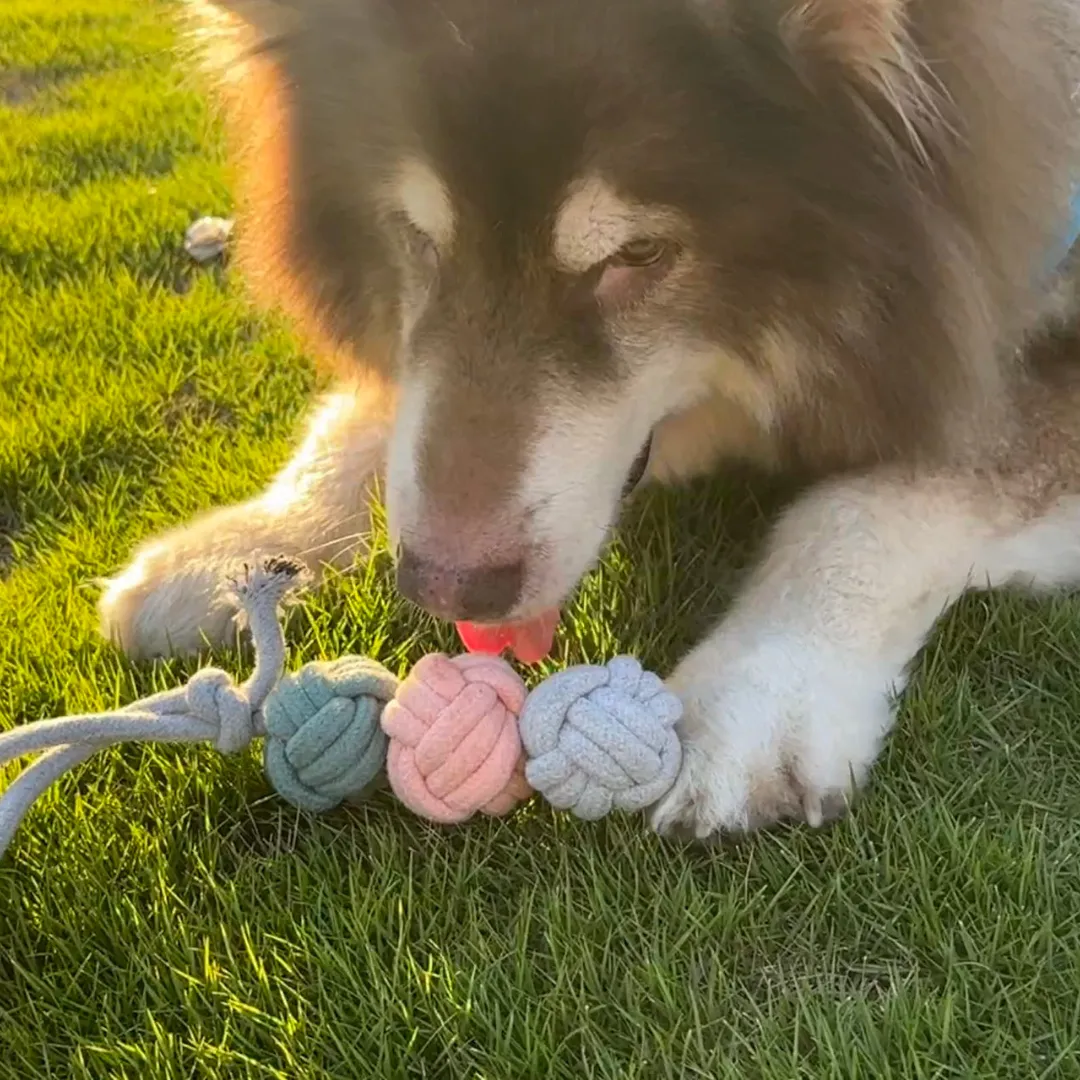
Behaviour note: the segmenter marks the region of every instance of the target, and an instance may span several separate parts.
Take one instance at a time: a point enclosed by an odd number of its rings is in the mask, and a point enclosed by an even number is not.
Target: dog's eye
[[[660,240],[641,238],[628,243],[598,267],[599,277],[595,286],[595,296],[606,309],[618,309],[642,299],[655,285],[663,279],[675,264],[679,251],[678,245]]]
[[[648,267],[659,263],[664,257],[668,249],[662,241],[645,238],[641,238],[630,242],[623,246],[613,257],[611,261],[613,265],[628,267]]]

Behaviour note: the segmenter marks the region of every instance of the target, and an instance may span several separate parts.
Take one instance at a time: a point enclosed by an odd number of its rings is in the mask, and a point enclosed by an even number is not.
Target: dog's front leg
[[[383,465],[392,413],[387,395],[380,387],[349,387],[332,394],[316,412],[300,450],[267,490],[250,502],[213,511],[142,546],[122,573],[107,581],[99,604],[102,632],[134,656],[186,653],[227,639],[236,612],[220,592],[223,579],[239,563],[279,553],[299,558],[317,575],[324,565],[347,565],[363,547],[369,528],[368,499]]]
[[[970,585],[1026,583],[1050,588],[1080,578],[1080,499],[1072,495],[1046,503],[1039,511],[1011,499],[996,482],[973,475],[904,476],[886,470],[857,479],[826,484],[797,503],[778,526],[765,559],[725,622],[678,666],[670,682],[684,700],[684,764],[676,786],[654,810],[654,826],[661,831],[687,831],[701,839],[725,831],[744,831],[788,817],[816,825],[845,808],[850,793],[866,779],[892,723],[891,696],[904,682],[908,666],[941,612]]]

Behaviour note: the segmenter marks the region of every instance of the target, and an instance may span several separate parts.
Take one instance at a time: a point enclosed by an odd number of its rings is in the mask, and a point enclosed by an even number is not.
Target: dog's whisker
[[[365,531],[352,534],[347,534],[322,540],[319,543],[297,551],[296,556],[302,559],[333,548],[335,558],[339,558],[351,549],[357,549],[363,541],[369,538],[370,534]]]

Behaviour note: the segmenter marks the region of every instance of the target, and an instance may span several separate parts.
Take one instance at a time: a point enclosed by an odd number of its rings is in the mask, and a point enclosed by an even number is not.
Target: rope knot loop
[[[681,703],[655,674],[644,671],[634,658],[620,656],[603,666],[578,666],[552,676],[533,690],[526,702],[520,718],[521,737],[529,759],[524,772],[529,783],[555,807],[570,810],[584,820],[597,820],[615,808],[631,812],[645,809],[665,794],[674,782],[681,762],[681,746],[674,727],[682,712]]]
[[[463,821],[480,812],[495,816],[506,814],[531,793],[522,773],[523,760],[516,719],[526,699],[525,686],[513,669],[500,658],[483,655],[448,656],[430,653],[417,664],[383,714],[382,726],[389,738],[388,775],[395,794],[407,806],[430,819],[445,824]]]
[[[236,685],[228,673],[218,668],[208,667],[198,671],[188,682],[185,695],[187,710],[191,715],[217,731],[213,742],[217,749],[226,754],[236,753],[248,746],[257,733],[250,701],[244,691]]]

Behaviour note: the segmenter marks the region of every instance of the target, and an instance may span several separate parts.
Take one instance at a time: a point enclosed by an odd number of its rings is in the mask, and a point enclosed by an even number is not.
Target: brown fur
[[[714,397],[685,418],[696,435],[686,462],[705,467],[716,452],[824,471],[891,459],[979,455],[1019,400],[1020,340],[1037,324],[1042,298],[1034,276],[1065,222],[1076,160],[1077,124],[1070,96],[1076,77],[1077,20],[1066,0],[705,0],[666,20],[648,0],[553,0],[536,16],[534,5],[310,0],[305,4],[254,0],[237,10],[255,28],[218,25],[245,218],[244,261],[255,288],[296,315],[324,352],[391,374],[400,285],[385,235],[373,219],[363,192],[410,139],[430,147],[469,215],[470,236],[492,241],[495,218],[525,253],[489,249],[484,267],[502,267],[517,290],[493,295],[493,276],[463,265],[438,333],[470,355],[491,337],[582,357],[575,377],[603,376],[591,329],[568,337],[572,298],[545,267],[539,229],[547,198],[587,160],[596,161],[636,197],[679,206],[691,223],[689,266],[658,318],[715,342],[745,376],[717,366]],[[485,392],[502,387],[509,402],[528,398],[531,369],[494,356],[476,375]],[[470,452],[451,447],[468,429],[446,418],[433,484],[444,484]],[[749,379],[769,398],[767,425],[732,387]],[[677,57],[683,88],[648,68],[665,48]],[[443,406],[475,428],[478,395]],[[632,29],[638,22],[669,36],[650,53]],[[490,461],[522,434],[518,430],[471,454]],[[637,119],[620,111],[633,101],[637,81],[649,115]],[[594,39],[605,31],[622,51],[628,72]],[[605,141],[606,126],[620,129],[621,139]]]

